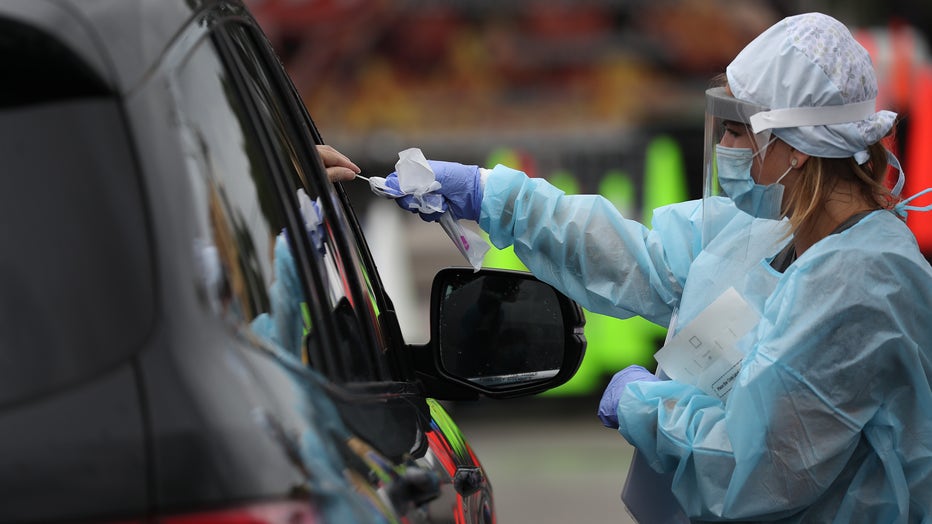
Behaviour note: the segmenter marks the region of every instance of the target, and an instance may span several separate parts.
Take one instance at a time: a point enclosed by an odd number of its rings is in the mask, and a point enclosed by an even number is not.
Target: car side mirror
[[[479,397],[508,398],[533,394],[564,384],[577,371],[584,354],[586,342],[583,334],[584,318],[581,308],[554,288],[528,273],[495,269],[445,268],[434,277],[431,296],[430,342],[426,346],[414,347],[416,369],[430,396],[438,399],[457,400]]]

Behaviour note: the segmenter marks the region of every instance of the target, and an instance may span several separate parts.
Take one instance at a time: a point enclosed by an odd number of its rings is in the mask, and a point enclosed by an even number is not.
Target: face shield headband
[[[721,187],[718,182],[715,154],[716,146],[721,143],[726,130],[726,122],[731,128],[743,126],[748,136],[753,139],[743,146],[753,150],[756,162],[763,162],[767,147],[772,140],[770,129],[764,129],[758,133],[754,133],[750,123],[752,118],[756,115],[767,112],[768,108],[755,104],[737,99],[729,94],[725,87],[717,87],[706,90],[706,119],[705,126],[703,198],[719,196],[723,194]]]

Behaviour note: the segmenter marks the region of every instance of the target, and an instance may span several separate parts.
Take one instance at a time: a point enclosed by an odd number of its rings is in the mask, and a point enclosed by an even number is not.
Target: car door
[[[290,229],[283,234],[294,256],[295,283],[303,292],[299,315],[292,313],[280,341],[310,367],[330,379],[330,393],[345,422],[357,437],[353,446],[358,460],[377,474],[368,476],[375,489],[384,494],[396,511],[413,522],[484,522],[492,520],[491,489],[478,463],[456,426],[438,403],[424,398],[405,357],[399,326],[343,192],[329,182],[313,143],[322,141],[291,84],[261,33],[250,24],[225,24],[221,40],[230,60],[242,73],[237,86],[249,100],[256,122],[264,128],[266,145],[278,157],[277,188]]]

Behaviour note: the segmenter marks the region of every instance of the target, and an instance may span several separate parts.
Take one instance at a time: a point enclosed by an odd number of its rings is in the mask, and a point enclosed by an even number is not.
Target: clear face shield
[[[751,116],[769,109],[768,108],[739,100],[729,94],[725,87],[717,87],[706,90],[706,113],[703,176],[703,247],[707,246],[709,242],[734,215],[734,210],[729,194],[725,190],[719,175],[719,157],[720,153],[733,159],[738,156],[746,157],[745,153],[750,150],[752,156],[748,167],[753,175],[759,172],[772,138],[770,129],[754,134],[750,124]],[[754,181],[749,179],[745,183],[753,185]]]

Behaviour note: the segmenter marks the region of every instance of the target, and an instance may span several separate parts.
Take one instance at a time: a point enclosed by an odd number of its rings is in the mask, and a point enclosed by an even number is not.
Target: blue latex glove
[[[467,165],[451,162],[427,160],[435,175],[435,179],[442,185],[437,192],[444,196],[444,211],[450,209],[455,219],[467,219],[475,221],[479,219],[482,196],[482,187],[480,179],[480,168],[475,165]],[[413,197],[408,195],[394,200],[398,205],[407,210],[417,213]],[[396,172],[393,172],[386,177],[385,185],[398,192],[399,186]],[[420,214],[423,220],[433,222],[440,219],[442,213]]]
[[[605,427],[618,429],[617,407],[621,396],[626,386],[632,382],[641,381],[658,381],[659,378],[642,366],[636,365],[631,365],[616,373],[609,383],[604,392],[599,405],[598,416]]]

